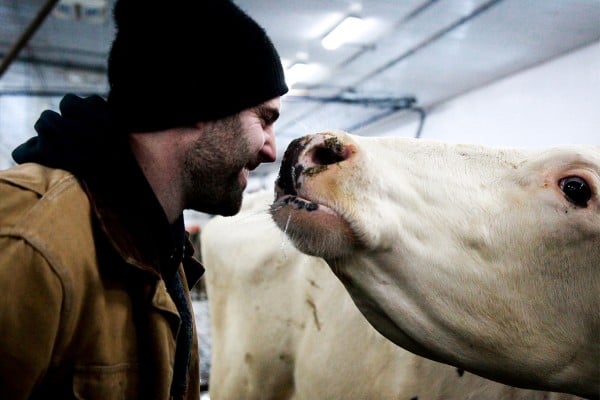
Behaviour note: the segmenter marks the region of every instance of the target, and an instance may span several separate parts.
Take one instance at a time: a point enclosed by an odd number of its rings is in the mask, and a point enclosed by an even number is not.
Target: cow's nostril
[[[317,165],[329,165],[337,163],[342,161],[348,158],[346,152],[341,144],[337,143],[335,145],[321,146],[314,148],[312,154],[312,162]]]

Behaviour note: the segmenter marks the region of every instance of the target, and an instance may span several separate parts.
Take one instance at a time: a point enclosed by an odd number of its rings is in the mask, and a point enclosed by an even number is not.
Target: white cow
[[[297,251],[277,228],[266,211],[274,194],[268,193],[244,198],[244,210],[238,216],[212,219],[202,230],[202,256],[206,271],[206,282],[209,299],[213,342],[210,381],[210,400],[273,400],[277,399],[336,400],[510,400],[575,399],[569,395],[518,389],[487,380],[459,369],[414,355],[391,343],[371,327],[357,309],[350,297],[322,259],[305,255]],[[252,201],[256,206],[246,211]]]
[[[543,150],[499,149],[393,137],[359,137],[340,132],[327,132],[300,138],[289,145],[282,163],[271,213],[279,227],[286,232],[300,250],[308,254],[324,257],[370,323],[393,342],[419,355],[463,368],[488,378],[516,386],[566,392],[592,398],[600,397],[600,146],[573,146]]]

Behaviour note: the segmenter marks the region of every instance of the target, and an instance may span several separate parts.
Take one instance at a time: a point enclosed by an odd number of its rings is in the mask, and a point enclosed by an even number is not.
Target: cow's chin
[[[290,239],[296,248],[304,253],[326,259],[335,259],[349,255],[355,245],[355,236],[348,222],[337,212],[325,205],[316,203],[298,196],[282,195],[277,198],[271,207],[271,214],[276,224]]]

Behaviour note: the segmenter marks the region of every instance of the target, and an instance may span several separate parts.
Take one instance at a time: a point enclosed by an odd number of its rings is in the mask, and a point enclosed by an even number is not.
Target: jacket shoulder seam
[[[58,278],[63,291],[63,309],[60,313],[68,315],[71,310],[71,302],[68,291],[66,290],[69,285],[66,284],[68,277],[67,269],[61,262],[46,251],[43,251],[43,245],[40,239],[35,236],[23,231],[17,227],[12,227],[8,228],[0,228],[0,236],[7,237],[11,237],[17,240],[21,240],[33,249],[42,257],[47,261],[49,267]]]

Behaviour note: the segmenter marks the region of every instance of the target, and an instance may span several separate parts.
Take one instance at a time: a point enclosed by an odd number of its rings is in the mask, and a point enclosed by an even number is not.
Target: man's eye
[[[272,125],[275,121],[275,120],[273,117],[269,116],[265,116],[261,118],[263,126],[268,126]]]
[[[268,126],[272,126],[277,120],[279,116],[279,112],[275,110],[258,108],[256,116],[260,119],[262,126],[266,127]]]

